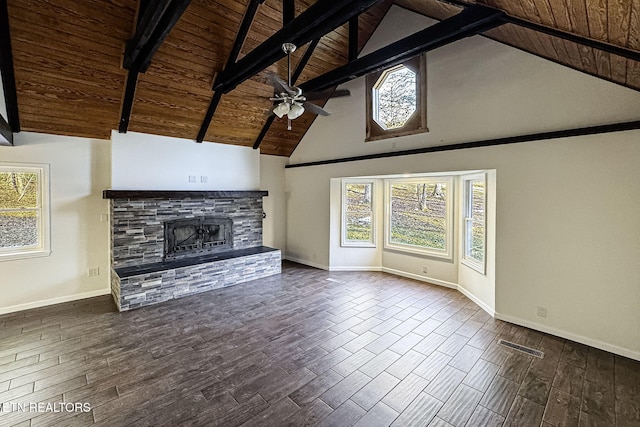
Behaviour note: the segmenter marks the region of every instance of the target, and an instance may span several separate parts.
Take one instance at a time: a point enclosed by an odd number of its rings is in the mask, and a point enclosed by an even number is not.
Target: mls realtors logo
[[[18,403],[14,402],[6,402],[4,403],[0,403],[0,413],[28,413],[74,413],[89,412],[91,411],[91,407],[90,403],[55,402],[43,402],[37,403],[33,402],[27,403],[22,402]]]

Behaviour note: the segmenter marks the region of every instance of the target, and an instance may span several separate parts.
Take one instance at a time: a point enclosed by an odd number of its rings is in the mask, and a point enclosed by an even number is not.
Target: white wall
[[[51,256],[46,257],[0,262],[0,313],[13,311],[109,293],[109,223],[100,221],[100,214],[108,214],[108,202],[102,199],[102,191],[110,186],[110,141],[57,136],[25,132],[15,134],[15,147],[0,147],[0,162],[42,163],[50,165]],[[88,277],[89,267],[99,267],[100,275],[96,277]]]
[[[129,132],[125,135],[112,130],[112,173],[111,188],[118,190],[258,190],[260,186],[260,158],[259,151],[253,148],[205,142],[200,145],[191,140]],[[196,182],[189,182],[189,176],[196,176]],[[202,177],[206,177],[207,182],[202,182]]]
[[[280,249],[284,252],[286,247],[286,207],[285,176],[284,169],[289,160],[288,158],[284,157],[265,155],[260,155],[260,189],[268,191],[269,195],[263,198],[263,207],[266,217],[263,221],[263,241],[264,245]]]
[[[337,177],[495,169],[495,293],[476,276],[460,267],[455,273],[428,269],[439,275],[456,274],[460,285],[484,304],[495,307],[498,317],[640,359],[640,224],[636,217],[640,207],[640,131],[594,136],[300,168],[287,168],[287,256],[320,266],[330,267],[330,181]],[[638,92],[583,74],[478,36],[428,53],[428,133],[375,142],[365,143],[363,78],[344,85],[352,91],[352,97],[332,100],[326,106],[334,115],[316,121],[290,159],[292,164],[327,159],[585,126],[636,120],[640,109],[640,96]],[[393,6],[370,43],[382,45],[434,22]],[[402,256],[402,268],[415,273],[426,259]],[[536,306],[547,306],[548,318],[536,317]],[[384,253],[383,263],[394,261]]]

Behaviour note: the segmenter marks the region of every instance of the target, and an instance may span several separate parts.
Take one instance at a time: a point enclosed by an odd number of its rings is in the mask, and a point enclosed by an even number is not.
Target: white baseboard
[[[110,287],[106,289],[88,292],[66,296],[43,300],[22,304],[6,307],[0,307],[0,315],[36,308],[84,299],[111,294],[111,289]]]
[[[639,361],[640,361],[640,352],[621,347],[594,339],[562,330],[535,322],[530,321],[517,317],[503,314],[495,312],[495,318],[511,323],[530,328],[542,332],[577,342]]]
[[[324,270],[329,271],[329,267],[315,262],[301,259],[286,255],[285,254],[284,259],[301,264],[320,269]]]
[[[449,282],[433,278],[419,275],[402,271],[389,268],[383,266],[382,271],[387,273],[409,278],[433,284],[445,287],[454,289],[458,289],[458,285],[454,283]]]
[[[341,266],[339,267],[331,267],[330,266],[329,271],[337,271],[335,272],[344,271],[362,271],[379,272],[383,271],[383,267],[375,267],[353,266]]]
[[[464,295],[472,301],[486,312],[493,317],[497,317],[496,316],[495,310],[490,307],[485,303],[469,291],[460,285],[456,288]]]

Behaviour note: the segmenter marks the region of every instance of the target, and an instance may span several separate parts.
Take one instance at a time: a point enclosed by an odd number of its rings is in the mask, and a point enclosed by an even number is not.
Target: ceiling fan
[[[288,130],[291,130],[291,121],[301,116],[306,111],[327,117],[329,113],[319,106],[308,101],[310,100],[332,98],[346,96],[350,96],[349,90],[340,90],[336,91],[330,90],[319,92],[312,92],[305,96],[301,88],[292,85],[291,70],[291,54],[296,50],[296,46],[291,43],[284,43],[281,48],[287,55],[287,80],[286,82],[273,72],[269,72],[267,75],[268,82],[274,87],[275,91],[274,97],[269,98],[275,104],[271,114],[275,114],[279,118],[283,118],[286,114],[288,122]]]

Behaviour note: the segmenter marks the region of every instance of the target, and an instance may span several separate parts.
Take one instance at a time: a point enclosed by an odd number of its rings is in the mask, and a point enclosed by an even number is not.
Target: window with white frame
[[[450,259],[453,257],[453,218],[452,209],[453,184],[452,177],[425,177],[421,178],[386,180],[385,223],[385,248]]]
[[[466,265],[483,274],[485,273],[486,233],[486,178],[485,174],[478,174],[462,177],[463,191],[463,206],[464,212],[462,262]]]
[[[374,230],[374,197],[373,193],[374,185],[372,181],[368,180],[343,180],[342,195],[342,211],[343,215],[341,232],[342,236],[341,242],[342,246],[368,246],[370,247],[375,245]]]
[[[49,189],[48,185],[49,171],[48,165],[18,164],[0,163],[0,260],[16,259],[49,255],[50,251],[49,232],[49,216],[48,205]]]

